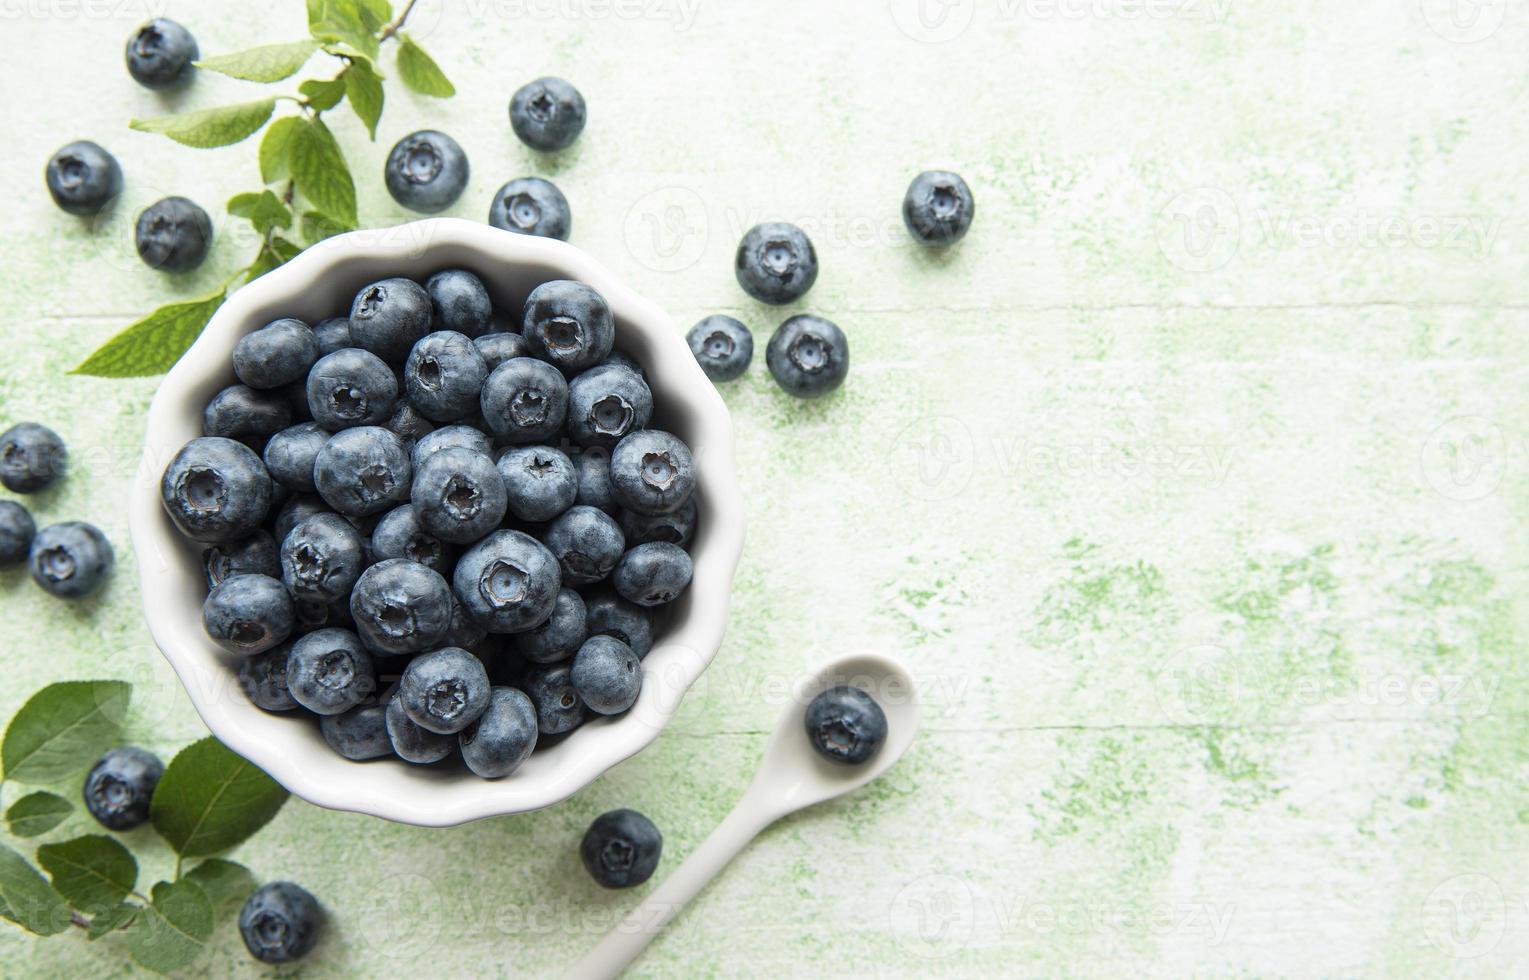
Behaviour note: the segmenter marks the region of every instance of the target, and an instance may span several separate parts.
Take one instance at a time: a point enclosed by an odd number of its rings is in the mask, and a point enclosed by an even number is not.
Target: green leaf
[[[197,67],[244,80],[269,83],[286,79],[300,70],[319,45],[313,40],[303,40],[260,46],[231,54],[212,57],[195,62]]]
[[[303,237],[311,243],[315,243],[329,237],[349,231],[350,229],[334,221],[327,216],[317,211],[308,211],[302,215],[302,229]]]
[[[151,818],[156,831],[183,857],[204,856],[227,850],[251,836],[273,817],[285,801],[289,793],[257,767],[223,746],[216,738],[208,737],[180,751],[166,768],[151,801]]]
[[[213,911],[210,902],[199,886],[189,881],[156,883],[151,893],[152,904],[139,914],[127,932],[127,943],[133,959],[142,966],[159,973],[169,973],[188,965],[197,958],[213,930]]]
[[[302,247],[280,236],[273,236],[270,245],[271,249],[275,252],[281,263],[289,261],[302,251]]]
[[[219,147],[237,143],[259,130],[271,116],[275,106],[274,98],[179,114],[132,120],[129,125],[134,130],[162,134],[184,145],[201,148]]]
[[[185,879],[196,883],[207,896],[215,913],[226,905],[243,902],[256,889],[256,882],[251,872],[243,866],[234,862],[216,858],[210,858],[203,861],[185,875]]]
[[[333,108],[345,97],[347,85],[344,76],[349,72],[342,72],[339,76],[326,80],[307,80],[298,87],[300,92],[313,108],[323,111]]]
[[[393,17],[391,5],[387,0],[357,0],[363,22],[371,26],[372,33],[378,33]]]
[[[270,189],[259,192],[243,193],[235,196],[228,201],[227,208],[230,214],[248,219],[257,232],[263,235],[273,228],[289,228],[293,218],[290,210]]]
[[[34,792],[19,799],[8,808],[6,818],[11,834],[17,837],[28,838],[39,836],[54,828],[71,814],[73,807],[69,801],[55,794],[46,792]]]
[[[399,33],[400,45],[397,57],[398,68],[401,78],[408,87],[422,94],[437,97],[452,97],[456,89],[432,58],[406,34]]]
[[[69,373],[114,378],[152,376],[168,371],[197,338],[224,300],[226,294],[221,290],[215,294],[184,302],[165,305],[115,335]]]
[[[124,903],[92,916],[87,932],[87,940],[93,941],[112,932],[130,925],[141,910],[139,906],[129,903]]]
[[[67,841],[40,846],[37,853],[38,861],[49,873],[55,890],[79,911],[89,914],[105,911],[122,903],[136,886],[138,867],[133,855],[116,839],[102,835],[87,835]]]
[[[269,184],[281,180],[289,174],[288,153],[292,135],[303,123],[302,118],[293,116],[281,118],[272,123],[262,140],[259,150],[259,164],[263,182]]]
[[[52,935],[67,929],[70,924],[69,910],[63,899],[32,865],[24,857],[4,845],[0,845],[0,902],[4,908],[4,917],[39,935]]]
[[[378,52],[378,42],[375,35],[380,25],[376,24],[369,6],[354,0],[319,0],[318,4],[310,0],[309,7],[310,35],[321,42],[340,42],[371,58],[375,58]]]
[[[119,736],[118,721],[124,715],[131,693],[131,685],[120,681],[79,681],[55,683],[35,693],[12,718],[0,747],[0,759],[6,779],[28,783],[51,782],[71,775],[91,764]]]
[[[305,120],[303,126],[294,133],[289,152],[291,172],[297,190],[319,211],[352,229],[356,224],[356,195],[353,181],[344,157],[328,128],[320,120]]]
[[[346,94],[355,113],[367,127],[371,136],[375,140],[377,126],[383,110],[384,94],[382,79],[367,60],[354,60],[343,74]]]

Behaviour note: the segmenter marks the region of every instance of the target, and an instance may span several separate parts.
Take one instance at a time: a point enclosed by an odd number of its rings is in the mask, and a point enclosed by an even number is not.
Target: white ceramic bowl
[[[533,810],[563,800],[653,741],[716,652],[724,632],[732,577],[741,551],[745,519],[734,471],[734,442],[728,411],[671,320],[583,252],[561,241],[518,235],[460,219],[429,219],[379,231],[350,233],[326,240],[233,294],[163,382],[149,410],[145,455],[130,501],[130,524],[149,629],[213,734],[300,797],[324,807],[363,812],[410,824],[444,827],[488,816]],[[697,466],[700,521],[693,547],[694,583],[676,603],[645,664],[643,689],[636,705],[621,717],[592,720],[563,741],[535,753],[516,774],[499,780],[482,780],[461,769],[443,771],[391,759],[364,763],[346,761],[323,743],[316,720],[265,713],[246,700],[235,679],[238,658],[221,650],[204,634],[200,611],[206,592],[199,545],[182,538],[162,508],[158,486],[163,467],[185,443],[201,434],[202,409],[210,397],[235,380],[229,358],[238,337],[278,317],[294,316],[311,322],[347,312],[354,294],[369,281],[403,275],[422,281],[436,270],[465,267],[482,277],[498,309],[517,317],[524,298],[537,283],[561,277],[583,281],[604,294],[615,316],[618,347],[643,363],[655,395],[654,427],[672,431],[692,446]]]

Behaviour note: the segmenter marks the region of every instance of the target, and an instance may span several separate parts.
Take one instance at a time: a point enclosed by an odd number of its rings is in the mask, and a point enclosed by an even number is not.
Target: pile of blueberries
[[[59,523],[37,530],[31,511],[16,501],[0,500],[0,567],[27,562],[33,580],[48,593],[69,600],[94,593],[105,580],[114,563],[114,550],[103,532],[89,522],[71,521]],[[0,485],[19,494],[33,494],[52,486],[66,470],[68,451],[63,441],[54,430],[34,422],[22,422],[0,434]]]
[[[655,404],[641,367],[614,348],[615,324],[604,298],[584,283],[544,281],[526,297],[517,332],[500,329],[484,282],[467,270],[449,269],[421,284],[400,277],[372,283],[357,293],[349,315],[310,326],[296,319],[276,320],[239,339],[231,358],[239,382],[218,392],[204,408],[203,435],[182,448],[162,473],[163,506],[184,535],[206,546],[205,631],[224,649],[243,656],[239,676],[252,701],[266,710],[311,712],[334,750],[355,761],[390,755],[424,765],[460,755],[470,770],[486,779],[512,774],[541,738],[569,733],[590,716],[620,714],[637,700],[659,612],[687,589],[694,569],[686,549],[696,529],[695,468],[690,449],[674,434],[649,427]]]

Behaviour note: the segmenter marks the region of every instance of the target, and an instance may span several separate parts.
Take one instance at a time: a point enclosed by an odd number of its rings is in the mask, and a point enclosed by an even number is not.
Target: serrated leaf
[[[332,220],[322,213],[315,211],[307,211],[302,216],[302,229],[303,237],[311,243],[315,243],[329,237],[349,231],[350,229]]]
[[[398,69],[401,78],[408,87],[422,94],[437,97],[452,97],[456,89],[436,63],[421,47],[405,34],[399,33],[400,45],[397,56]]]
[[[167,372],[194,342],[224,300],[225,293],[221,291],[206,297],[163,306],[115,335],[69,373],[114,378],[151,376]]]
[[[122,681],[76,681],[52,684],[35,693],[12,718],[0,747],[0,759],[6,779],[27,783],[48,783],[73,774],[93,763],[119,734],[118,720],[124,716],[132,686]]]
[[[219,858],[210,858],[203,861],[185,875],[185,879],[196,883],[207,896],[215,913],[226,905],[243,902],[256,889],[256,882],[251,872],[242,865]]]
[[[151,894],[151,904],[139,914],[125,935],[132,958],[140,965],[159,973],[169,973],[192,963],[201,952],[213,929],[213,912],[210,902],[198,885],[188,881],[156,883]]]
[[[236,195],[228,201],[227,208],[230,214],[248,219],[259,234],[263,235],[274,228],[289,228],[292,222],[292,212],[270,189],[259,192],[244,193]]]
[[[306,120],[293,136],[289,152],[289,163],[297,191],[319,211],[350,228],[356,226],[356,196],[354,183],[344,157],[328,128],[319,120]]]
[[[315,40],[340,42],[371,58],[375,58],[378,52],[378,42],[375,35],[379,25],[373,26],[373,19],[368,13],[366,7],[354,0],[320,0],[317,4],[309,2],[310,33]]]
[[[322,111],[333,108],[343,99],[346,93],[345,71],[338,76],[327,80],[309,80],[302,83],[299,87],[300,94],[306,99],[313,108]]]
[[[183,858],[210,855],[229,849],[251,836],[273,818],[287,798],[287,791],[251,763],[226,748],[216,738],[208,737],[180,751],[166,768],[151,801],[152,826]]]
[[[6,813],[6,820],[11,833],[16,837],[29,838],[38,836],[51,830],[64,820],[72,813],[73,807],[69,801],[53,793],[39,791],[24,796],[11,805]]]
[[[239,142],[259,130],[271,116],[275,107],[275,99],[265,99],[258,101],[171,115],[131,120],[130,127],[135,130],[162,134],[182,144],[199,148],[209,148],[229,145]]]
[[[142,910],[139,906],[129,903],[124,903],[92,916],[87,932],[87,940],[92,941],[129,925]]]
[[[376,129],[384,107],[384,93],[382,79],[367,60],[355,60],[343,74],[346,94],[355,113],[367,127],[371,137],[375,141]]]
[[[4,917],[30,931],[39,935],[54,935],[70,926],[70,912],[64,900],[40,873],[22,856],[8,847],[0,844],[0,902],[4,907]]]
[[[102,835],[88,835],[65,841],[41,846],[37,853],[38,862],[49,872],[55,890],[75,908],[87,914],[94,914],[118,906],[131,893],[137,882],[138,867],[133,855],[116,839]]]
[[[292,135],[304,121],[298,117],[283,117],[272,123],[262,140],[259,150],[259,164],[263,182],[269,184],[285,178],[289,174],[288,159],[288,151]]]
[[[212,57],[196,62],[197,67],[244,80],[268,83],[286,79],[301,69],[318,46],[314,40],[300,41],[265,45],[230,54]]]

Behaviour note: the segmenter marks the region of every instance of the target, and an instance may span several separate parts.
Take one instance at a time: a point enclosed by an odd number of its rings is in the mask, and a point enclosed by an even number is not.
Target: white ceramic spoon
[[[919,726],[919,712],[910,675],[898,661],[883,656],[858,655],[831,662],[798,684],[795,694],[770,739],[752,783],[733,810],[669,877],[564,975],[571,980],[617,977],[681,908],[704,888],[760,831],[784,815],[854,790],[882,774],[906,752]],[[809,743],[804,724],[805,708],[819,692],[838,684],[859,687],[875,698],[887,717],[888,737],[876,756],[861,766],[840,765],[823,759]]]

